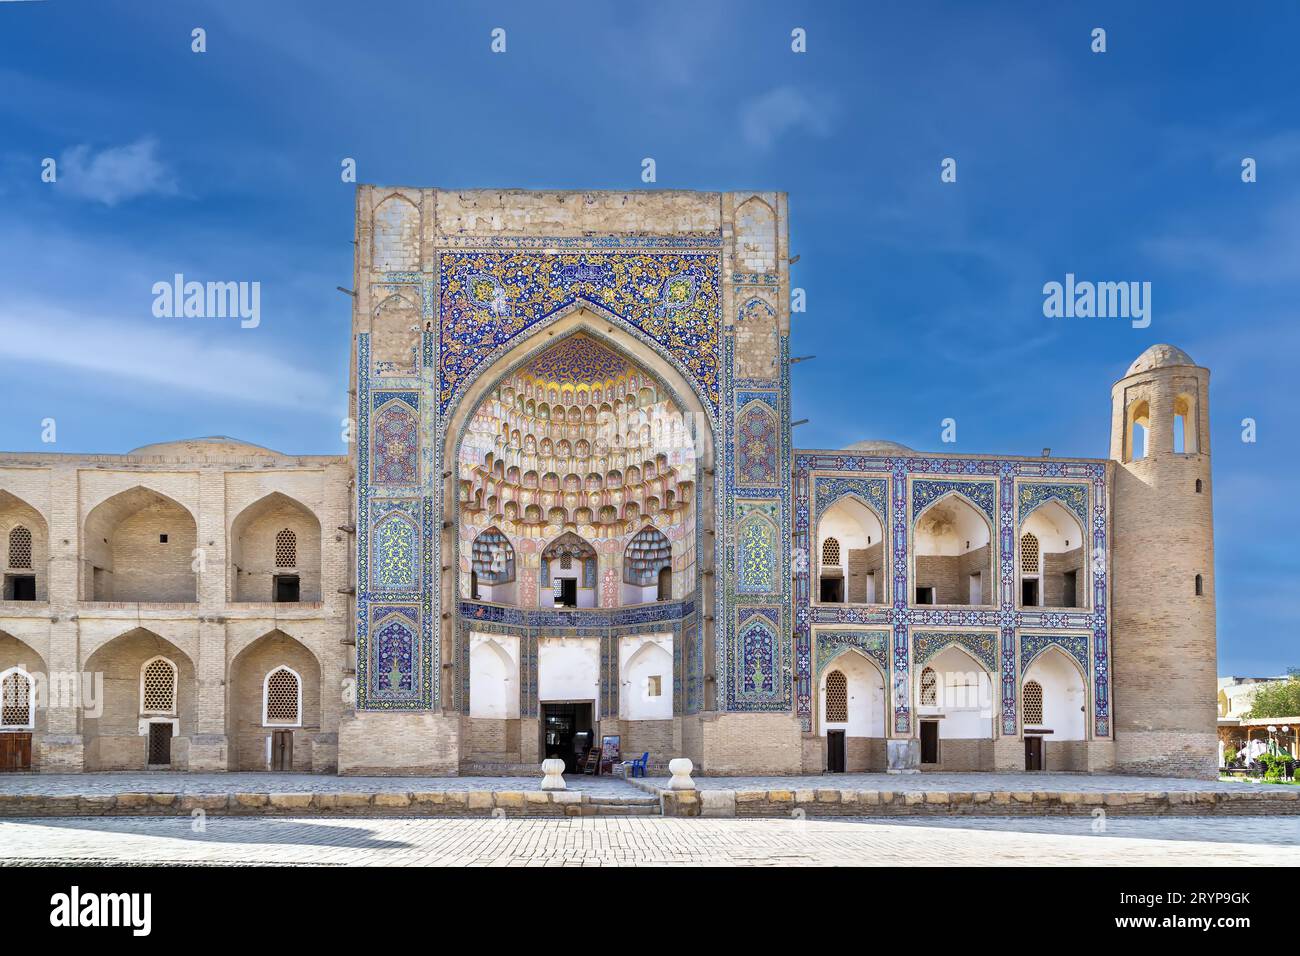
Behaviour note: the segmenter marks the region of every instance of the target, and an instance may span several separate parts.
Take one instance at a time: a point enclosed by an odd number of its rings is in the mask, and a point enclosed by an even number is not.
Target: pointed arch
[[[913,599],[915,603],[945,606],[991,606],[996,602],[997,580],[994,542],[998,539],[996,527],[990,512],[995,508],[996,494],[994,482],[980,483],[979,489],[962,487],[973,482],[914,482],[913,491],[910,564],[913,578]]]
[[[229,565],[228,599],[238,602],[267,602],[276,600],[276,576],[297,577],[299,601],[319,602],[322,558],[322,533],[320,520],[315,510],[304,501],[281,490],[272,490],[243,506],[229,522],[227,557]]]
[[[193,563],[197,540],[197,521],[192,510],[144,482],[106,497],[88,511],[82,526],[82,594],[90,601],[193,603],[197,597],[197,577]]]
[[[0,672],[0,728],[8,730],[34,730],[36,715],[36,690],[34,677],[21,665],[14,665]]]

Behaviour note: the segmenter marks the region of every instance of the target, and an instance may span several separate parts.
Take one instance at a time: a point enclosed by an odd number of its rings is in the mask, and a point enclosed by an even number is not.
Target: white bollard
[[[566,785],[563,775],[565,765],[563,759],[549,758],[542,762],[541,766],[544,775],[541,785],[542,791],[566,790]]]
[[[669,762],[669,769],[672,775],[667,788],[673,790],[696,790],[695,783],[690,775],[694,765],[689,758],[675,758]]]

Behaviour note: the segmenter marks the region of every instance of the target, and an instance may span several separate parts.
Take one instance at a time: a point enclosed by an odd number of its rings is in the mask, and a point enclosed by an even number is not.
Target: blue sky
[[[1221,673],[1273,673],[1296,663],[1297,547],[1283,535],[1300,457],[1294,388],[1300,284],[1300,85],[1294,51],[1300,8],[1289,0],[1267,0],[1236,10],[1219,3],[608,3],[184,2],[0,2],[0,448],[42,451],[41,420],[57,419],[57,451],[118,452],[166,438],[226,433],[292,453],[340,453],[351,303],[334,288],[352,285],[353,194],[338,176],[342,157],[355,157],[360,181],[456,187],[639,189],[642,157],[656,158],[659,188],[786,190],[790,194],[793,283],[807,290],[808,312],[794,317],[792,352],[819,356],[793,370],[797,445],[832,448],[863,438],[889,438],[925,450],[1106,456],[1110,385],[1149,344],[1171,341],[1211,368]],[[180,272],[194,278],[262,282],[262,324],[153,318],[151,285]],[[1070,272],[1087,279],[1151,281],[1154,320],[1146,330],[1117,319],[1045,319],[1041,286]],[[941,420],[957,418],[958,444],[940,445]],[[59,160],[59,183],[41,183],[42,158]],[[1241,183],[1241,158],[1258,160],[1258,183]],[[957,159],[957,183],[940,183],[942,158]],[[192,28],[207,29],[208,52],[190,52]],[[507,53],[489,52],[492,28],[506,29]],[[1092,28],[1107,29],[1107,53],[1090,52]],[[806,29],[808,53],[790,52],[792,28]],[[1241,442],[1242,418],[1257,419],[1258,442]]]

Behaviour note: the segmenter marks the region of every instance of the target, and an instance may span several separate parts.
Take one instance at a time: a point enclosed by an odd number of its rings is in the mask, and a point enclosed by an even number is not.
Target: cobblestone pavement
[[[542,778],[540,771],[536,777],[371,777],[275,773],[248,773],[110,772],[75,774],[5,774],[0,777],[0,794],[99,795],[127,792],[204,794],[246,792],[322,793],[355,792],[474,791],[539,791]],[[566,788],[598,798],[641,797],[645,794],[619,777],[589,777],[582,775],[566,775]]]
[[[1274,817],[1109,819],[1104,833],[1094,833],[1092,819],[834,820],[731,820],[640,818],[506,819],[490,820],[430,818],[321,820],[209,817],[205,833],[194,833],[187,818],[86,819],[72,818],[0,821],[0,865],[56,861],[63,863],[203,863],[220,864],[605,866],[614,865],[1106,865],[1294,865],[1300,853],[1300,820]]]
[[[1224,791],[1276,791],[1279,786],[1259,783],[1124,775],[1098,775],[1071,773],[927,773],[904,774],[857,773],[791,776],[714,777],[696,774],[692,776],[699,789],[759,790],[780,789],[792,790],[826,788],[833,789],[905,792],[920,791],[1032,791],[1065,792]],[[649,783],[661,788],[666,787],[669,777],[648,777]]]

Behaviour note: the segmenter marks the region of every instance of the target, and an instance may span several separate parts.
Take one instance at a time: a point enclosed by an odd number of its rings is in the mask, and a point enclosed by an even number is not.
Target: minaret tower
[[[1124,772],[1213,778],[1217,768],[1216,644],[1215,589],[1208,389],[1209,372],[1176,347],[1161,344],[1147,349],[1112,388],[1111,458],[1116,462],[1113,502],[1111,671],[1117,770]]]

